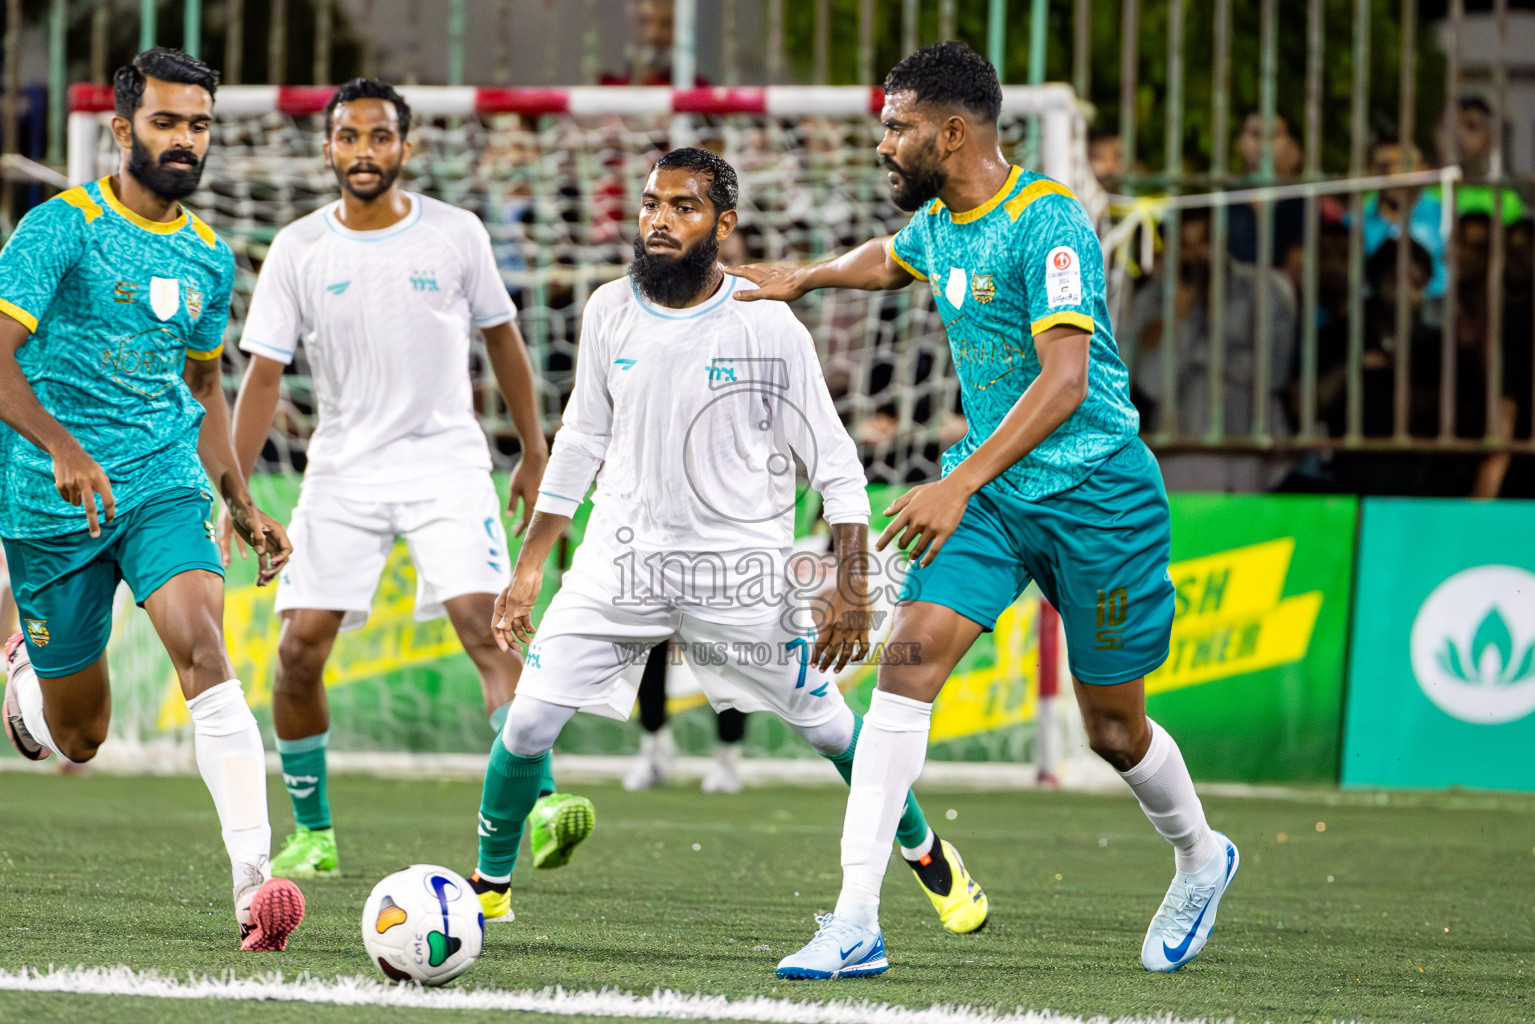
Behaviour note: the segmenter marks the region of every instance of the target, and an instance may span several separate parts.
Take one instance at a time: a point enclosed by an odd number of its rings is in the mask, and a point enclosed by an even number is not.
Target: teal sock
[[[896,837],[899,844],[906,849],[917,848],[927,837],[930,830],[924,814],[913,793],[908,790],[903,814],[898,824]],[[850,784],[854,757],[863,722],[862,716],[854,712],[854,726],[852,738],[848,746],[842,753],[834,755],[823,755],[835,765],[845,782]]]
[[[292,804],[296,823],[308,829],[328,829],[332,825],[326,790],[326,748],[328,741],[328,732],[295,740],[276,739],[276,746],[280,756],[283,780]]]
[[[492,729],[495,733],[499,734],[509,713],[511,705],[510,700],[495,709],[489,716],[489,723]]]
[[[479,818],[479,847],[478,872],[486,879],[507,879],[513,871],[526,818],[538,798],[538,788],[548,771],[549,752],[530,759],[511,754],[499,735],[493,743],[484,781]]]
[[[556,792],[556,785],[552,770],[552,756],[545,754],[543,770],[539,780],[539,789],[538,796],[541,798]]]

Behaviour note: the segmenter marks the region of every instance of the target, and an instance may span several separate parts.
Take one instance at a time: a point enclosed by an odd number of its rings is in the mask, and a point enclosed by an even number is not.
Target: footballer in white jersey
[[[406,541],[417,573],[416,618],[448,617],[479,672],[491,728],[499,728],[517,684],[522,661],[496,645],[490,628],[494,598],[509,578],[509,552],[488,447],[474,411],[469,368],[472,331],[477,329],[521,439],[524,456],[511,481],[511,515],[521,499],[526,526],[548,451],[537,414],[532,366],[484,227],[472,213],[400,188],[397,178],[409,154],[410,107],[387,83],[359,78],[340,88],[327,105],[325,157],[340,183],[341,198],[280,230],[261,269],[239,346],[251,359],[235,405],[235,445],[248,476],[272,427],[282,373],[302,341],[311,367],[318,417],[290,530],[296,552],[279,579],[275,608],[283,620],[272,706],[277,743],[297,828],[273,863],[274,872],[292,877],[335,872],[339,864],[326,789],[325,757],[330,716],[321,674],[337,633],[365,623],[381,572],[397,539]],[[539,782],[546,797],[555,791],[549,778]]]
[[[718,246],[736,226],[737,178],[729,163],[702,149],[679,149],[661,158],[646,183],[629,274],[596,290],[584,309],[574,385],[511,583],[497,602],[496,634],[503,647],[529,643],[526,668],[487,768],[479,820],[478,878],[505,884],[515,862],[520,834],[557,735],[577,710],[626,719],[635,701],[637,665],[653,645],[676,639],[713,707],[774,712],[848,777],[861,721],[844,700],[831,674],[869,651],[866,483],[854,443],[837,417],[812,339],[785,304],[733,302],[735,291],[753,286],[722,271]],[[946,928],[958,932],[978,929],[986,919],[985,894],[967,878],[956,878],[915,800],[908,793],[897,839]],[[836,586],[821,597],[799,592],[791,564],[797,463],[819,494],[835,543]],[[536,632],[530,619],[552,546],[569,525],[595,479],[593,508],[581,547]]]

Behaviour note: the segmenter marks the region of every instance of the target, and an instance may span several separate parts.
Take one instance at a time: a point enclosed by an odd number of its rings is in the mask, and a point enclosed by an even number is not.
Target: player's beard
[[[340,187],[343,191],[365,202],[370,202],[389,191],[396,181],[400,172],[399,163],[387,169],[377,164],[354,165],[345,172],[332,165],[332,169],[336,176]],[[371,188],[361,189],[351,184],[349,173],[362,167],[377,174],[376,182]]]
[[[703,240],[676,256],[652,255],[646,251],[642,236],[637,232],[634,239],[634,259],[627,272],[642,294],[651,301],[660,305],[677,308],[694,298],[708,283],[718,259],[719,244],[712,229]]]
[[[134,133],[131,137],[131,147],[128,171],[143,185],[160,198],[169,201],[179,201],[191,195],[198,187],[205,163],[188,150],[170,149],[155,157]]]
[[[897,180],[892,183],[892,198],[899,209],[908,212],[914,212],[924,204],[937,197],[947,181],[947,176],[938,163],[934,151],[930,149],[920,155],[920,162],[907,167],[898,166],[891,158],[882,156],[879,161],[885,169],[898,175]]]

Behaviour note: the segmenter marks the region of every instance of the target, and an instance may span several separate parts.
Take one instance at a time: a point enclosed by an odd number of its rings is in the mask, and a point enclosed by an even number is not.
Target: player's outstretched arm
[[[536,631],[532,622],[532,610],[542,590],[543,570],[555,543],[572,522],[569,517],[540,510],[535,511],[513,570],[513,580],[496,599],[491,626],[498,645],[504,651],[510,651],[513,645],[530,643]]]
[[[1036,335],[1034,339],[1042,370],[997,427],[993,434],[941,480],[915,487],[896,500],[884,514],[894,517],[879,538],[876,548],[882,551],[892,540],[923,566],[930,564],[960,523],[971,495],[1030,452],[1069,418],[1087,396],[1090,335],[1075,327],[1060,325]]]
[[[96,498],[100,496],[104,521],[110,523],[115,515],[115,504],[107,474],[69,432],[41,404],[16,359],[17,352],[30,336],[30,328],[6,314],[0,312],[0,420],[48,454],[53,460],[56,488],[65,501],[84,509],[90,535],[96,538],[100,533]]]
[[[188,359],[182,375],[192,395],[205,409],[199,433],[198,450],[205,469],[219,490],[234,529],[258,556],[257,586],[265,586],[277,577],[291,553],[291,545],[282,526],[255,506],[250,496],[230,438],[229,408],[223,392],[221,368],[218,359]]]
[[[539,418],[534,375],[531,359],[515,320],[482,330],[487,355],[511,417],[517,429],[522,448],[522,456],[510,480],[508,515],[515,517],[519,498],[523,508],[522,515],[514,530],[514,535],[521,535],[530,525],[539,486],[549,458],[549,447]]]
[[[802,266],[750,264],[724,268],[727,273],[747,278],[759,287],[755,290],[735,291],[734,298],[741,301],[774,300],[793,301],[813,290],[836,287],[875,291],[900,289],[916,279],[895,261],[890,250],[891,236],[871,240],[834,259]]]

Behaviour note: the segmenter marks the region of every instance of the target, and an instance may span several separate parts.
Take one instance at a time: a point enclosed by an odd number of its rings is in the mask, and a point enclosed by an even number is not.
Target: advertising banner
[[[1176,735],[1198,778],[1268,781],[1336,779],[1343,656],[1356,502],[1346,498],[1175,495],[1173,566],[1178,605],[1169,660],[1147,683],[1151,713]],[[340,751],[480,752],[491,737],[475,672],[446,619],[415,621],[415,573],[402,543],[387,562],[367,624],[340,636],[324,673],[332,711],[332,746]],[[931,756],[938,760],[1028,761],[1033,757],[1038,593],[1031,587],[972,648],[943,689],[934,709]],[[114,682],[114,734],[152,745],[186,740],[188,720],[173,671],[143,613],[123,601],[109,652]],[[254,564],[236,559],[228,574],[225,623],[230,652],[259,719],[268,724],[280,622],[272,611],[273,590],[254,588]],[[713,719],[686,665],[679,665],[671,678],[674,735],[684,752],[706,752],[713,744]],[[559,749],[575,753],[622,753],[635,749],[639,734],[632,724],[581,714],[564,732]],[[812,752],[771,716],[759,715],[750,722],[746,751],[753,756],[813,756]],[[285,521],[297,496],[297,478],[261,476],[252,486],[263,507]],[[866,708],[876,668],[852,666],[838,681],[856,709]],[[901,488],[871,488],[875,536],[885,521],[878,515]],[[814,502],[805,502],[798,530],[805,535],[815,522]],[[552,566],[545,579],[545,603],[558,588],[560,573]],[[573,529],[572,545],[579,543],[585,506]]]
[[[1333,781],[1337,778],[1345,648],[1358,501],[1343,496],[1175,494],[1171,496],[1173,552],[1170,574],[1175,587],[1175,617],[1168,661],[1147,678],[1148,712],[1176,737],[1196,779],[1247,781]]]
[[[1363,509],[1360,551],[1360,578],[1355,605],[1342,781],[1351,786],[1450,787],[1535,790],[1535,613],[1535,502],[1389,499],[1369,499]]]

